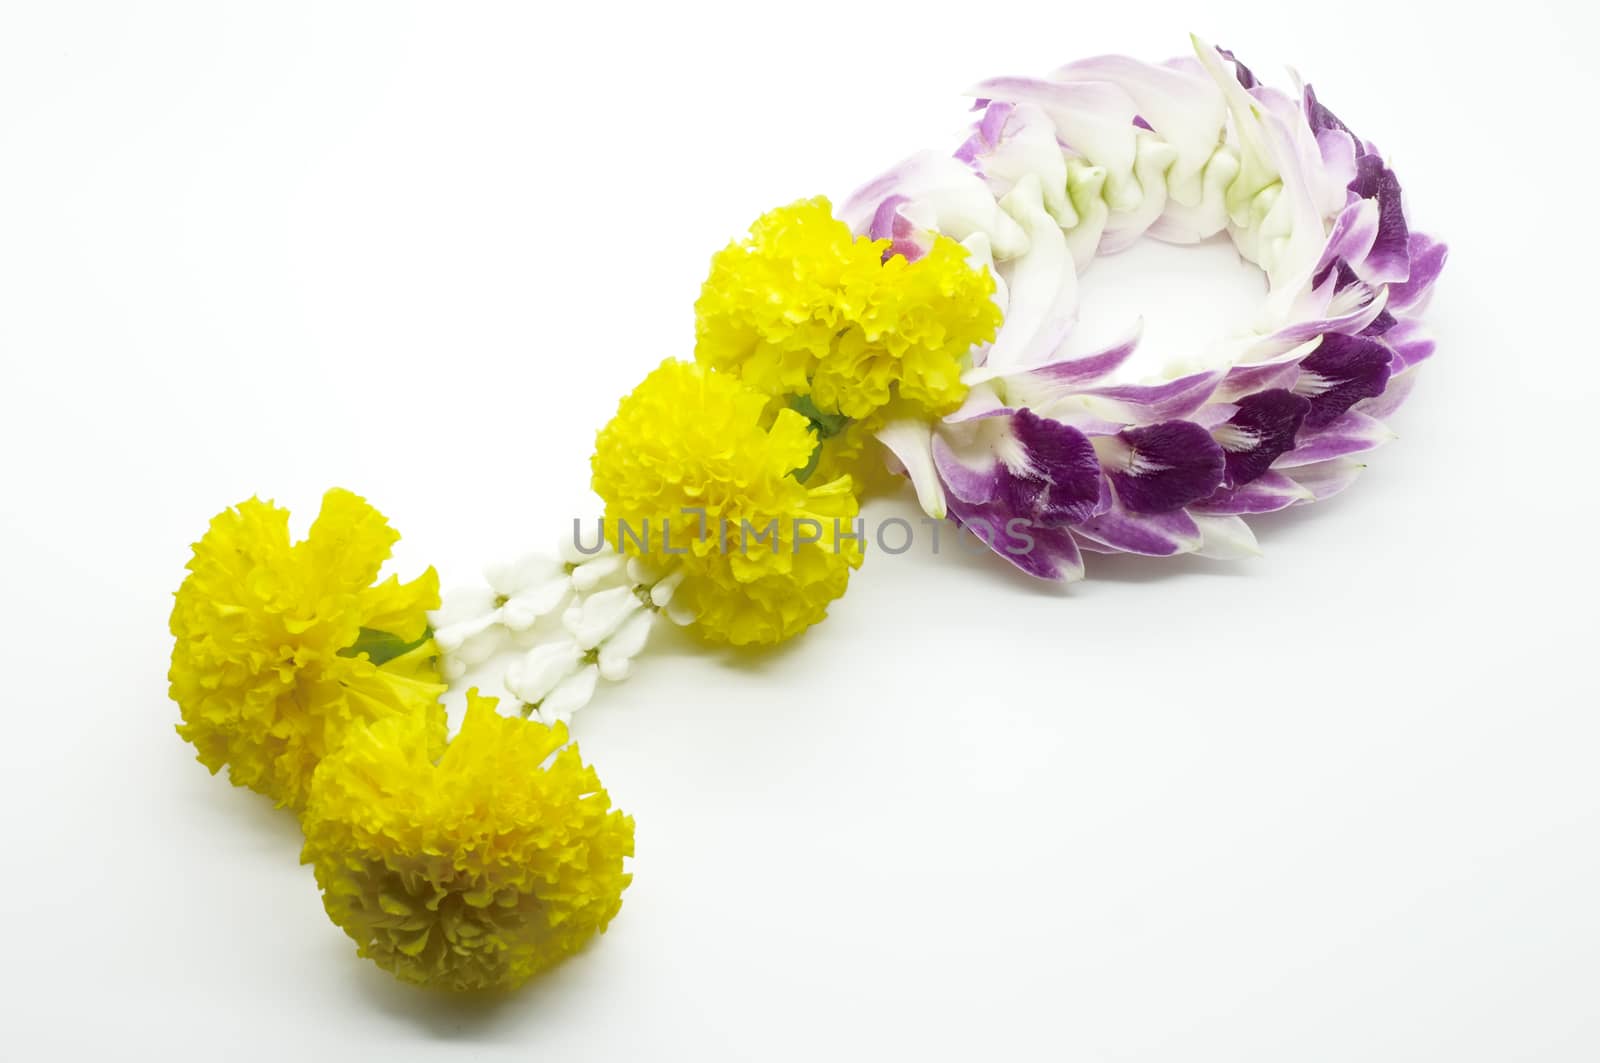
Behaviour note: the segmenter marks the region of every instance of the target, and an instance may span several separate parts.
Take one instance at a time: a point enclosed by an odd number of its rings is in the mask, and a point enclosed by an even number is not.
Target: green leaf
[[[850,423],[850,418],[840,413],[824,413],[817,408],[809,395],[789,396],[787,401],[790,408],[800,413],[808,419],[819,438],[825,440],[839,433]]]
[[[806,417],[818,441],[806,464],[790,473],[801,483],[805,483],[817,468],[821,458],[824,441],[838,434],[848,426],[851,419],[840,413],[825,413],[819,410],[809,395],[790,395],[787,400],[788,407]]]
[[[409,652],[427,641],[432,635],[431,628],[425,630],[422,637],[408,643],[392,633],[362,627],[355,643],[339,651],[339,656],[356,657],[366,653],[371,663],[380,666]]]

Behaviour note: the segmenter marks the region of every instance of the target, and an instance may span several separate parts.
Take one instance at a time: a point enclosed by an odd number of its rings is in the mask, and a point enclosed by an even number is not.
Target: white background
[[[1075,1061],[1591,1061],[1600,1057],[1600,745],[1594,670],[1596,578],[1595,17],[1584,4],[1471,5],[922,3],[688,6],[5,3],[0,20],[0,528],[7,669],[4,1058],[433,1058],[467,1046],[518,1059],[1063,1059]],[[1056,594],[979,557],[871,556],[825,625],[757,662],[666,639],[632,679],[577,719],[582,749],[638,824],[636,880],[610,933],[559,973],[504,1001],[467,1004],[408,989],[365,961],[323,915],[292,818],[196,765],[166,695],[169,596],[211,514],[256,492],[293,508],[303,528],[327,485],[363,492],[403,531],[399,571],[437,564],[447,585],[473,580],[482,563],[552,542],[586,498],[588,446],[620,395],[662,357],[690,353],[693,301],[709,255],[765,208],[820,191],[836,197],[916,148],[956,143],[968,84],[1111,50],[1156,60],[1185,50],[1190,29],[1228,46],[1270,80],[1294,63],[1342,117],[1393,154],[1416,223],[1454,246],[1430,314],[1441,348],[1361,483],[1330,504],[1257,523],[1267,555],[1249,563],[1091,558],[1091,580]],[[1240,295],[1232,267],[1141,247],[1086,281],[1103,305],[1145,310],[1152,337],[1186,337],[1184,310]]]

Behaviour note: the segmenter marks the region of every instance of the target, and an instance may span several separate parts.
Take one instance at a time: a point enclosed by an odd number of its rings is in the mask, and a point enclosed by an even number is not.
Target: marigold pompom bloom
[[[169,675],[171,693],[184,722],[176,729],[213,773],[228,765],[231,782],[265,793],[280,804],[300,809],[316,764],[354,728],[394,715],[419,721],[436,752],[443,747],[446,725],[425,611],[439,606],[438,578],[431,568],[406,585],[394,578],[372,585],[398,536],[375,509],[351,492],[335,489],[325,495],[320,514],[305,541],[290,543],[287,511],[254,498],[218,515],[194,549],[169,622],[175,642]]]
[[[606,503],[605,528],[618,549],[668,567],[681,564],[686,572],[678,593],[707,638],[737,645],[777,643],[824,618],[828,604],[845,592],[850,569],[860,564],[861,550],[853,526],[858,510],[849,475],[820,484],[802,483],[792,474],[810,463],[817,444],[807,418],[791,409],[770,410],[768,399],[732,377],[692,363],[667,360],[623,400],[614,419],[600,432],[592,463],[594,488]]]
[[[616,915],[631,875],[623,871],[623,859],[633,854],[634,820],[615,809],[592,768],[584,765],[564,726],[499,716],[495,701],[472,690],[462,729],[435,764],[428,727],[419,716],[389,718],[355,734],[323,761],[314,778],[303,822],[306,841],[301,862],[312,864],[329,917],[357,942],[359,952],[406,982],[458,990],[512,988],[581,948]]]
[[[697,360],[737,374],[767,396],[809,395],[818,410],[864,420],[896,399],[907,411],[942,417],[959,406],[967,390],[960,377],[971,347],[992,340],[1002,318],[993,298],[996,285],[986,269],[973,269],[962,246],[941,234],[915,262],[889,252],[891,240],[853,236],[848,226],[833,216],[828,199],[814,198],[771,211],[753,223],[748,240],[733,243],[713,257],[711,271],[697,302]]]

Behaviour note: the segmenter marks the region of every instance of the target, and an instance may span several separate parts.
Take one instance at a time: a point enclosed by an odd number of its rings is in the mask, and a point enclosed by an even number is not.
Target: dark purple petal
[[[1403,208],[1401,187],[1394,173],[1376,155],[1366,154],[1357,158],[1357,175],[1348,188],[1362,198],[1376,200],[1379,212],[1378,231],[1372,247],[1364,261],[1363,275],[1373,279],[1392,282],[1404,282],[1409,275],[1409,232]]]
[[[1057,526],[1088,518],[1099,508],[1102,483],[1100,464],[1092,443],[1077,429],[1022,409],[1008,418],[1009,446],[1004,447],[1005,458],[988,451],[975,460],[961,457],[942,435],[935,435],[931,446],[935,465],[950,495],[969,507],[986,507],[1005,519],[1024,518],[1044,526]]]
[[[1090,441],[1077,429],[1022,409],[1012,418],[1011,428],[1028,462],[1028,469],[1006,469],[1012,481],[1008,488],[1018,504],[1026,497],[1031,504],[1030,511],[1043,523],[1050,525],[1072,523],[1088,518],[1095,510],[1100,496],[1101,472],[1098,458]],[[1015,506],[1022,513],[1021,504]]]
[[[1382,336],[1395,327],[1398,323],[1397,319],[1385,308],[1364,328],[1358,334],[1364,336]]]
[[[1411,232],[1408,243],[1409,275],[1403,283],[1390,286],[1389,304],[1398,309],[1406,309],[1419,303],[1437,279],[1444,266],[1448,256],[1448,249],[1446,245],[1422,233]]]
[[[1283,474],[1270,470],[1247,484],[1231,488],[1221,488],[1210,497],[1186,507],[1188,511],[1201,514],[1240,515],[1279,511],[1298,502],[1311,500],[1311,492]]]
[[[1363,283],[1358,275],[1344,258],[1333,258],[1326,263],[1313,278],[1313,285],[1320,287],[1332,273],[1335,277],[1334,292],[1342,292],[1354,285],[1359,285]]]
[[[1208,497],[1221,484],[1225,463],[1225,453],[1206,429],[1189,421],[1175,420],[1149,426],[1126,429],[1103,442],[1106,473],[1115,487],[1122,506],[1132,514],[1158,514],[1172,512],[1193,501]]]
[[[1149,122],[1139,115],[1135,115],[1133,119],[1133,124],[1137,127],[1150,132],[1155,132],[1154,127],[1149,124]]]
[[[1252,71],[1239,61],[1229,49],[1217,47],[1216,51],[1226,60],[1233,64],[1236,76],[1242,87],[1247,90],[1255,88],[1259,83]]]
[[[1294,392],[1310,400],[1311,408],[1304,420],[1305,427],[1315,429],[1328,425],[1361,399],[1381,395],[1389,377],[1392,353],[1381,340],[1335,333],[1325,334],[1317,349],[1300,362],[1301,374],[1294,386]]]
[[[1203,537],[1198,526],[1182,509],[1159,515],[1134,515],[1119,506],[1076,527],[1074,533],[1084,539],[1113,550],[1153,556],[1167,556],[1194,551],[1202,545]]]
[[[1296,434],[1311,407],[1310,401],[1285,389],[1274,389],[1241,398],[1237,404],[1238,410],[1224,425],[1213,431],[1213,435],[1225,452],[1225,486],[1236,487],[1248,483],[1263,475],[1280,455],[1294,448]]]
[[[1358,156],[1363,154],[1362,140],[1326,107],[1319,102],[1311,85],[1307,84],[1304,91],[1304,106],[1307,122],[1314,135],[1329,129],[1334,129],[1349,135],[1355,144]]]
[[[1006,514],[997,506],[972,505],[951,497],[948,504],[948,516],[959,526],[968,529],[994,552],[1022,571],[1037,578],[1065,582],[1083,578],[1083,563],[1077,544],[1067,529],[1044,527],[1026,519]]]

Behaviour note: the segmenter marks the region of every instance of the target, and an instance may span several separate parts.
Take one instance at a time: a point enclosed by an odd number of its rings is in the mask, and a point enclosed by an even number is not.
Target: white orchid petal
[[[932,454],[932,428],[927,423],[909,419],[888,422],[875,435],[903,466],[917,493],[919,502],[926,513],[936,519],[944,519],[947,511],[945,494]]]
[[[1076,312],[1076,269],[1063,232],[1043,206],[1039,177],[1031,174],[1024,177],[1000,204],[1023,228],[1031,240],[1028,252],[1000,267],[1008,282],[1009,309],[983,366],[987,371],[1006,372],[1040,363],[1055,351],[1072,327]]]
[[[656,582],[650,589],[650,596],[652,604],[659,608],[665,607],[672,599],[675,592],[687,576],[687,570],[680,566],[670,573]]]
[[[603,662],[607,657],[627,659],[637,656],[644,648],[658,615],[653,610],[640,610],[628,619],[601,647],[600,657]]]
[[[551,724],[568,721],[573,713],[587,705],[594,695],[600,672],[595,664],[588,664],[562,680],[540,703],[538,710],[541,721]]]
[[[510,598],[501,609],[501,621],[510,631],[517,632],[524,631],[560,606],[572,589],[572,582],[564,571],[555,578],[544,584],[535,586]]]
[[[542,585],[562,576],[564,572],[563,564],[558,560],[542,554],[529,554],[512,563],[487,567],[484,579],[497,595],[504,598],[516,596],[531,587]]]
[[[1261,550],[1255,536],[1245,521],[1237,515],[1204,515],[1191,512],[1190,517],[1201,530],[1202,542],[1196,552],[1199,556],[1220,560],[1232,560],[1260,556]]]
[[[639,557],[630,557],[627,562],[627,577],[634,585],[647,586],[654,584],[663,578],[663,572],[659,568]]]
[[[575,619],[566,625],[580,646],[586,649],[594,648],[615,633],[632,614],[645,607],[631,586],[620,586],[592,594],[583,600]],[[568,618],[574,611],[569,611]]]
[[[457,657],[470,666],[479,664],[488,659],[503,646],[508,633],[498,622],[499,610],[474,621],[467,621],[435,632],[434,640],[443,652]]]
[[[571,639],[561,639],[539,645],[508,666],[504,680],[507,689],[527,704],[539,704],[564,680],[578,670],[582,662],[583,650]]]
[[[610,553],[595,558],[580,565],[570,573],[573,587],[582,593],[586,593],[625,567],[625,560],[620,554]]]
[[[496,607],[496,595],[490,588],[471,586],[454,588],[443,596],[440,607],[428,613],[429,623],[436,631],[494,614]]]

